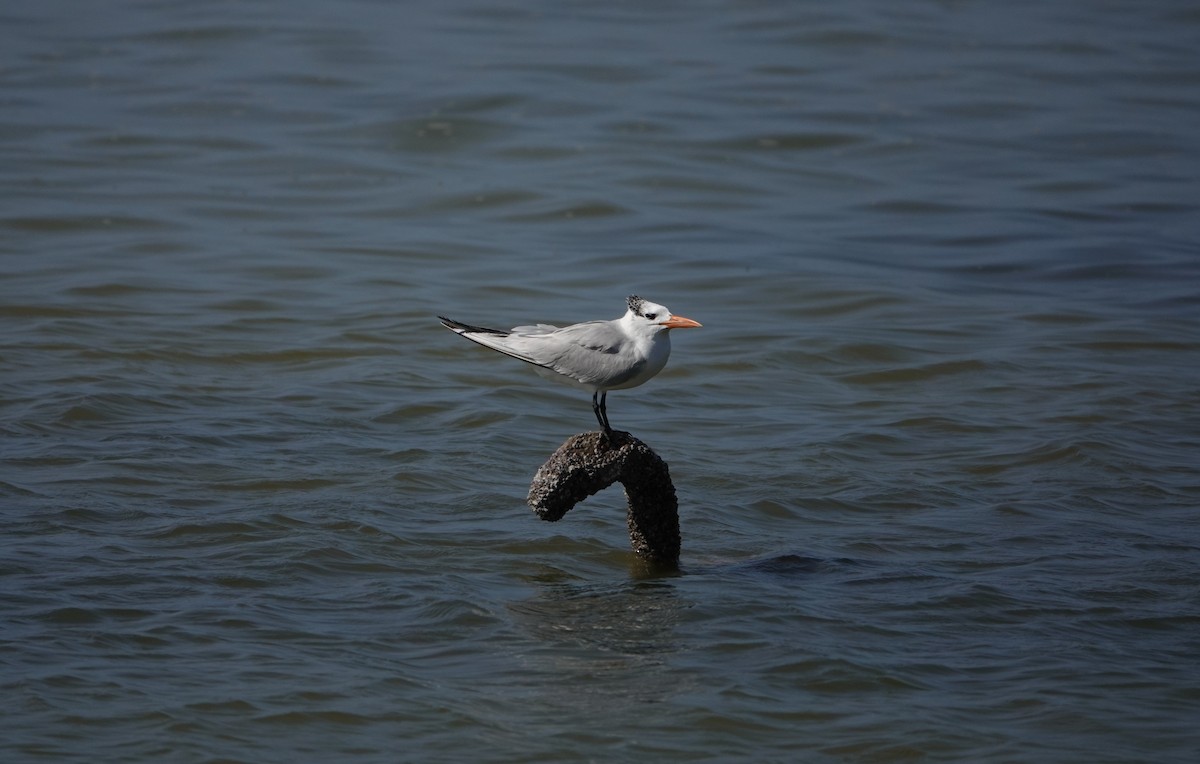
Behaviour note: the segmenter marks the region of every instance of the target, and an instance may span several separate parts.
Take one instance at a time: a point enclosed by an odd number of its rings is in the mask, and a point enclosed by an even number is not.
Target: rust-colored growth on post
[[[530,486],[528,502],[540,519],[556,522],[580,501],[619,481],[624,487],[628,505],[627,520],[632,548],[642,559],[674,566],[678,563],[680,548],[678,503],[667,464],[644,443],[627,432],[613,431],[610,435],[600,432],[586,432],[569,437],[537,472]]]

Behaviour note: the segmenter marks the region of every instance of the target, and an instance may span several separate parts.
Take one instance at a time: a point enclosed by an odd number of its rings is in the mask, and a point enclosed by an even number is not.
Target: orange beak
[[[668,319],[660,324],[668,329],[683,328],[694,328],[703,326],[700,323],[689,318],[673,315]]]

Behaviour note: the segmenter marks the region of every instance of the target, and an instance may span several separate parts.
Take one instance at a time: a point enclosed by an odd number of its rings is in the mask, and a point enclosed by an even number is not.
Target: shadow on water
[[[849,558],[822,558],[793,553],[786,553],[773,556],[735,561],[713,561],[685,566],[678,574],[684,576],[717,578],[732,577],[758,579],[764,583],[789,586],[796,583],[824,581],[826,577],[843,577],[861,569],[863,562]]]
[[[816,574],[828,568],[830,561],[794,554],[786,554],[752,561],[733,565],[734,570],[754,574],[754,573],[778,577],[789,577]]]

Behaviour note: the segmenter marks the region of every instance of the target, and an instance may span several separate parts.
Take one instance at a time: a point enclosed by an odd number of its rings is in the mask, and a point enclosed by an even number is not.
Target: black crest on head
[[[643,315],[642,311],[645,301],[641,298],[635,295],[630,295],[627,299],[627,303],[630,310],[635,314],[639,316]]]

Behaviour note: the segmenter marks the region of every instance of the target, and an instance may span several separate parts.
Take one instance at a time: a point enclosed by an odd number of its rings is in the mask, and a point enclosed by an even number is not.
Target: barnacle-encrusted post
[[[584,432],[568,438],[533,477],[527,502],[540,518],[547,521],[557,521],[581,500],[619,481],[624,487],[628,505],[627,520],[632,548],[640,557],[651,562],[673,566],[677,565],[680,551],[680,537],[677,499],[667,464],[644,443],[627,432],[615,431],[608,435],[602,432]]]

